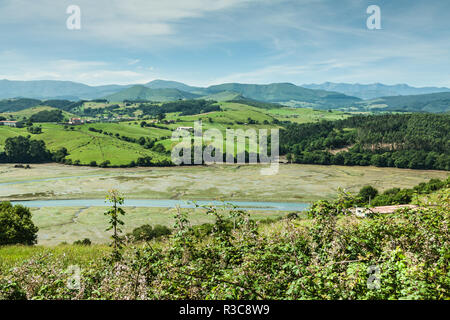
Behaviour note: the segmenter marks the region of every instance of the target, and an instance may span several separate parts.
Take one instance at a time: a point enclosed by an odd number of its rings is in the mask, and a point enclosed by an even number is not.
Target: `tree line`
[[[48,150],[44,141],[40,140],[32,140],[30,136],[18,136],[12,137],[6,139],[3,152],[0,152],[0,163],[36,163],[57,162],[61,162],[68,153],[66,148],[62,148],[54,152]]]
[[[332,121],[322,121],[318,123],[299,124],[291,123],[286,125],[280,136],[281,143],[280,152],[287,155],[288,160],[296,163],[317,164],[353,165],[406,168],[417,169],[429,169],[450,170],[450,115],[418,114],[382,114],[384,115],[354,116],[344,120]]]

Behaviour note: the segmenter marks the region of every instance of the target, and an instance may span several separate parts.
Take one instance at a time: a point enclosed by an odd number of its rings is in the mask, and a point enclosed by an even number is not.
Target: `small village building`
[[[69,122],[70,125],[79,125],[84,124],[84,120],[83,120],[79,118],[71,118]]]
[[[398,210],[401,209],[411,209],[418,208],[418,206],[414,205],[392,205],[390,206],[381,206],[370,208],[359,207],[350,209],[351,212],[355,215],[359,217],[365,217],[372,213],[383,214],[388,214],[393,213]]]
[[[194,128],[192,127],[179,127],[175,130],[178,131],[183,131],[194,132]]]
[[[4,120],[6,121],[0,121],[0,126],[4,126],[15,127],[17,126],[17,121],[8,121]]]

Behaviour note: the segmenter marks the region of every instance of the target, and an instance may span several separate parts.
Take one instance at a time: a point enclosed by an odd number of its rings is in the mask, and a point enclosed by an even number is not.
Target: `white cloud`
[[[338,3],[332,0],[99,0],[59,0],[0,0],[0,32],[3,47],[11,49],[0,52],[0,72],[3,76],[26,79],[37,78],[67,79],[91,83],[138,82],[157,77],[177,79],[198,84],[226,82],[321,82],[336,79],[363,81],[372,78],[372,82],[403,81],[418,84],[448,84],[449,65],[447,61],[450,50],[448,20],[445,15],[450,5],[434,0],[425,3],[410,1],[387,2],[381,6],[383,30],[374,32],[366,29],[365,25],[367,1],[345,0]],[[70,31],[66,29],[66,7],[70,4],[80,5],[82,13],[82,31]]]
[[[114,84],[144,83],[154,78],[155,74],[152,70],[144,70],[141,72],[120,68],[104,61],[83,61],[63,59],[46,61],[38,63],[31,61],[20,55],[15,55],[10,52],[0,52],[0,58],[2,62],[7,65],[8,63],[14,67],[2,71],[0,78],[12,80],[63,80],[79,82],[92,85]]]
[[[8,28],[24,29],[28,32],[48,36],[63,38],[69,36],[83,40],[94,39],[101,42],[116,42],[142,46],[150,45],[142,41],[147,41],[153,37],[164,36],[176,33],[176,27],[178,22],[183,19],[199,18],[209,13],[244,5],[255,0],[166,0],[162,1],[156,0],[98,0],[94,1],[88,0],[78,0],[76,4],[81,8],[81,31],[67,31],[65,22],[69,15],[65,11],[70,2],[66,1],[42,0],[27,1],[23,0],[3,0],[0,4],[0,26]]]

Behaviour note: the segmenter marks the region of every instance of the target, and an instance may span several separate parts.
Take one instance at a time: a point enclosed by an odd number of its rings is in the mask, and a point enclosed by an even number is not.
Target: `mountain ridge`
[[[164,102],[188,99],[200,99],[224,101],[248,99],[268,103],[296,107],[308,107],[320,109],[335,109],[361,111],[393,111],[434,112],[447,112],[450,105],[450,98],[444,93],[450,93],[450,89],[433,87],[417,88],[403,84],[394,86],[390,86],[378,83],[370,85],[324,83],[330,90],[311,89],[286,82],[282,83],[262,84],[226,83],[205,87],[197,87],[188,85],[181,82],[165,80],[154,80],[144,84],[130,85],[115,85],[91,86],[77,82],[52,80],[20,81],[0,80],[0,99],[9,99],[20,97],[31,99],[49,100],[60,99],[75,101],[105,98],[112,102],[119,102],[125,100],[147,100]],[[396,94],[363,100],[355,96],[347,95],[337,91],[329,91],[332,89],[340,90],[339,85],[349,85],[355,90],[362,88],[361,90],[381,88],[381,92],[386,89],[400,88],[407,91],[412,90],[416,93],[420,90],[428,91],[449,89],[443,92],[409,95],[400,95]]]
[[[382,97],[406,95],[418,95],[445,92],[450,92],[450,88],[442,87],[416,87],[405,84],[388,85],[380,83],[365,84],[353,83],[341,83],[325,82],[320,84],[303,84],[300,86],[311,89],[318,89],[330,91],[336,91],[348,95],[358,97],[362,99],[368,100]]]
[[[104,98],[110,101],[119,102],[126,100],[146,100],[153,101],[164,102],[183,99],[194,99],[199,97],[199,95],[194,94],[187,92],[174,88],[150,88],[144,85],[137,85],[127,88],[111,95],[105,96]]]

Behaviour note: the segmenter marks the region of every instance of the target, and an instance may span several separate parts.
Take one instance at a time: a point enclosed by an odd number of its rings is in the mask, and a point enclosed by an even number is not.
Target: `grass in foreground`
[[[90,262],[100,260],[104,257],[107,256],[111,249],[108,245],[96,245],[86,246],[78,245],[63,244],[56,246],[23,246],[19,245],[11,246],[0,246],[0,274],[15,266],[19,265],[26,260],[40,256],[53,256],[56,260],[61,261],[64,266],[75,265],[85,266],[89,264]]]

